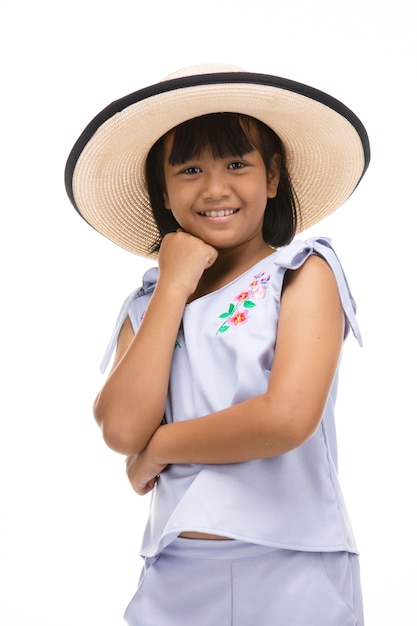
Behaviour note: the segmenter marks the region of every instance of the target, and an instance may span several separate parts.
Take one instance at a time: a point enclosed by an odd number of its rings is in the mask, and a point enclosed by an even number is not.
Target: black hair
[[[171,165],[178,165],[198,156],[207,146],[214,158],[224,158],[228,156],[241,156],[255,149],[259,149],[268,174],[272,173],[279,162],[280,176],[277,194],[274,198],[268,198],[264,216],[263,231],[264,241],[272,247],[277,248],[291,242],[297,230],[297,201],[286,166],[286,156],[284,147],[280,139],[272,129],[255,118],[237,113],[214,113],[191,119],[179,125],[159,139],[150,150],[146,164],[146,178],[152,210],[161,237],[152,252],[158,251],[162,237],[167,233],[176,231],[180,226],[170,211],[166,210],[163,194],[165,190],[164,169],[164,154],[165,140],[170,133],[174,133],[173,145],[168,160]]]

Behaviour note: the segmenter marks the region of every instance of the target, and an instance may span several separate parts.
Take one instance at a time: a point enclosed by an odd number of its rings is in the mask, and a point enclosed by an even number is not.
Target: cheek
[[[260,180],[257,190],[254,194],[254,200],[256,197],[256,201],[258,205],[261,204],[265,206],[267,201],[270,196],[270,192],[272,188],[271,188],[269,184],[265,184],[265,180],[261,181]]]
[[[163,194],[164,201],[166,209],[170,210],[174,210],[175,207],[178,206],[178,198],[179,200],[178,190],[174,184],[168,182],[165,187]]]
[[[188,185],[172,184],[167,186],[167,190],[164,194],[165,206],[175,214],[180,214],[190,209],[195,201],[195,195]]]

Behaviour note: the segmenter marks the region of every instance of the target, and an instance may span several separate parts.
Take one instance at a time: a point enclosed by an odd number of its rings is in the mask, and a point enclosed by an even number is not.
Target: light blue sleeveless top
[[[162,474],[151,496],[150,513],[143,539],[141,552],[143,556],[155,556],[184,530],[217,534],[252,543],[293,550],[358,552],[337,476],[337,450],[334,414],[337,386],[336,374],[321,422],[316,432],[306,443],[291,451],[276,457],[242,463],[219,465],[171,465]],[[325,259],[334,272],[346,318],[346,336],[350,327],[360,344],[361,340],[355,316],[355,305],[341,265],[328,239],[313,238],[306,241],[296,240],[265,258],[226,286],[186,305],[174,350],[166,409],[166,422],[187,420],[214,412],[266,392],[273,360],[283,281],[286,270],[299,268],[311,254],[317,254]],[[114,349],[121,326],[128,314],[136,333],[158,277],[157,267],[145,273],[142,287],[131,294],[124,304],[102,363],[102,372],[106,369]]]

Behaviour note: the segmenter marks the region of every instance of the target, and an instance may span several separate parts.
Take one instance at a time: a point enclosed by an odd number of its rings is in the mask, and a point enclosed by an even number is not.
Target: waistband
[[[224,559],[237,559],[260,555],[279,550],[275,547],[248,543],[238,540],[207,540],[193,539],[178,537],[165,548],[162,550],[162,554],[185,558]]]

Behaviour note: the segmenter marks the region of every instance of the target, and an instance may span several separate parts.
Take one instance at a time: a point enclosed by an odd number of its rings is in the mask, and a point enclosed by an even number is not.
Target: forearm
[[[165,411],[170,369],[175,343],[186,300],[177,291],[174,295],[168,285],[161,284],[156,288],[138,332],[131,342],[127,350],[112,371],[95,402],[94,411],[97,422],[101,425],[106,443],[113,449],[124,454],[128,454],[143,449],[161,422]]]
[[[211,464],[235,463],[270,457],[285,453],[300,445],[314,433],[320,420],[321,412],[319,408],[309,414],[299,415],[299,409],[282,404],[279,406],[269,394],[265,394],[221,411],[200,418],[164,425],[157,430],[150,441],[147,452],[152,460],[160,465],[194,463]]]
[[[102,426],[104,439],[110,447],[124,454],[130,455],[144,449],[150,438],[161,422],[165,409],[171,365],[175,343],[186,303],[195,290],[204,271],[212,266],[218,252],[199,239],[181,231],[165,235],[162,241],[159,256],[159,279],[137,334],[129,343],[119,338],[116,364],[95,403],[94,412],[97,422]]]

